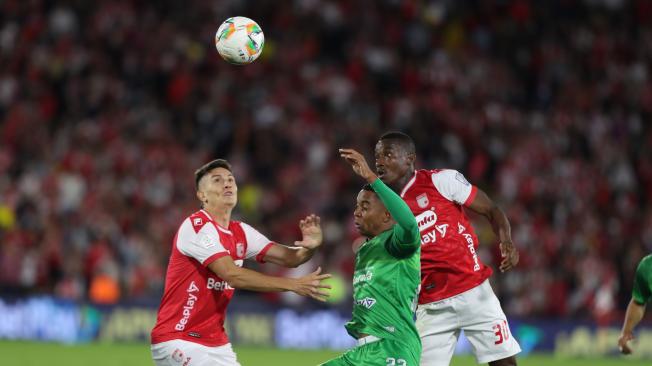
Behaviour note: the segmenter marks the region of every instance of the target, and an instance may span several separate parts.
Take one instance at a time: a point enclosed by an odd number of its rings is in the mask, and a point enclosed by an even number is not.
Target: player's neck
[[[404,188],[410,180],[414,175],[414,169],[411,169],[410,171],[400,178],[395,181],[391,187],[394,191],[400,194]]]
[[[205,207],[204,210],[209,213],[212,219],[219,225],[224,228],[228,228],[229,226],[232,208],[228,207]]]

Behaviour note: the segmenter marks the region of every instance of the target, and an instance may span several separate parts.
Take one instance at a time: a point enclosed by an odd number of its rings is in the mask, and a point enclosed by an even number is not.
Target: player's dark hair
[[[398,131],[390,131],[383,134],[379,139],[379,141],[390,140],[394,142],[398,142],[404,149],[407,153],[416,154],[416,149],[415,144],[412,138],[408,135],[402,132]]]
[[[224,159],[216,159],[204,165],[195,171],[195,181],[196,189],[198,189],[200,180],[205,175],[210,171],[216,168],[223,168],[232,173],[232,168],[230,163]]]

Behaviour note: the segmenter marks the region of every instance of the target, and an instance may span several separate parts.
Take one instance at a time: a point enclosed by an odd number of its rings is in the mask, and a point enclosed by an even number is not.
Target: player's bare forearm
[[[279,265],[286,267],[296,267],[304,263],[310,259],[323,242],[323,238],[319,215],[311,214],[299,221],[299,226],[302,233],[302,240],[294,242],[295,247],[286,246],[281,244],[273,243],[272,246],[265,255],[264,260]]]
[[[291,290],[291,279],[279,277],[270,276],[248,269],[236,266],[230,258],[221,258],[209,264],[208,268],[224,280],[231,286],[235,288],[266,292],[278,292]]]
[[[622,331],[623,333],[627,332],[631,333],[635,327],[642,319],[644,315],[645,310],[645,306],[637,304],[632,298],[627,308],[624,322]]]
[[[317,250],[317,248],[310,249],[303,247],[291,247],[275,243],[268,251],[265,255],[264,260],[267,262],[273,263],[283,267],[292,268],[296,267],[308,261],[314,254]]]
[[[275,263],[282,266],[290,268],[295,268],[311,259],[317,249],[297,248],[288,247],[288,254],[282,258],[282,263]]]
[[[500,265],[500,271],[503,272],[511,269],[517,265],[519,260],[519,255],[517,250],[512,241],[511,234],[511,225],[506,215],[482,190],[478,189],[476,197],[468,207],[475,212],[486,217],[490,223],[495,234],[499,238],[501,254],[503,258]]]
[[[511,226],[507,217],[500,207],[494,205],[490,211],[490,213],[487,217],[492,226],[493,231],[499,239],[501,243],[512,243],[511,232]]]
[[[645,312],[645,305],[640,305],[635,302],[634,299],[631,299],[626,311],[625,319],[623,325],[622,331],[618,341],[619,350],[624,354],[630,354],[632,351],[628,343],[630,340],[634,339],[633,330],[643,317]]]
[[[323,289],[331,289],[330,285],[321,283],[332,276],[329,274],[321,274],[321,268],[305,276],[297,278],[290,278],[271,276],[267,275],[248,269],[236,266],[232,259],[227,256],[218,259],[209,264],[207,267],[234,288],[245,289],[263,292],[272,292],[291,291],[303,296],[310,297],[320,301],[325,301],[328,295]]]

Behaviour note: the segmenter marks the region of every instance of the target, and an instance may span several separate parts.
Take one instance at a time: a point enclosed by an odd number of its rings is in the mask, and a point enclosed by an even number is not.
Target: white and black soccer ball
[[[240,65],[248,64],[256,60],[263,50],[265,40],[263,32],[260,26],[253,20],[245,17],[238,16],[229,18],[222,23],[218,29],[215,36],[215,45],[220,56],[229,63]]]

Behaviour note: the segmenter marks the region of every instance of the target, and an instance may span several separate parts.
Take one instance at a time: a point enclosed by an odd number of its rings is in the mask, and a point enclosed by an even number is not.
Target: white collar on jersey
[[[417,172],[417,170],[415,170],[413,176],[408,182],[402,190],[400,195],[402,199],[403,198],[408,189],[414,184],[416,178]]]
[[[228,234],[232,236],[232,232],[229,230],[225,228],[224,228],[216,222],[208,212],[203,209],[199,210],[204,213],[210,220],[218,230]]]

